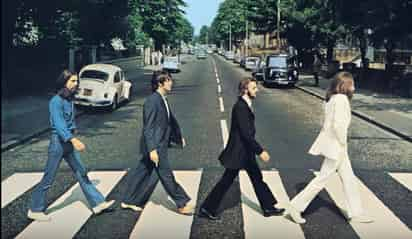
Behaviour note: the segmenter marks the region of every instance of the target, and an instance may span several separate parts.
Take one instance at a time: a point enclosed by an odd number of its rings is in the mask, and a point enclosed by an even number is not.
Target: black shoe
[[[199,216],[201,217],[208,218],[210,220],[218,220],[222,219],[218,216],[211,213],[204,208],[202,208],[204,207],[200,208],[199,212]]]
[[[263,215],[264,217],[268,217],[273,216],[280,215],[286,210],[284,209],[279,209],[274,207],[272,208],[263,210]]]

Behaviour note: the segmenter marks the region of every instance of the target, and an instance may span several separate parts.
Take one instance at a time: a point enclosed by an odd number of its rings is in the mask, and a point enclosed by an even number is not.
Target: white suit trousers
[[[319,173],[300,193],[295,196],[291,202],[292,206],[299,211],[302,212],[306,209],[309,204],[316,196],[326,185],[327,181],[336,173],[338,174],[341,180],[343,187],[346,203],[349,218],[356,216],[362,215],[362,207],[360,197],[359,188],[359,184],[356,177],[353,172],[349,158],[347,154],[339,160],[325,158],[323,162]]]

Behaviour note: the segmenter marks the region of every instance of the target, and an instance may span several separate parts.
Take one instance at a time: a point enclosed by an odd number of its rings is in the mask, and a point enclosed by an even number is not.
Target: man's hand
[[[186,144],[185,138],[182,138],[182,146],[183,148],[187,145]]]
[[[75,150],[80,151],[84,151],[86,147],[85,146],[80,140],[76,138],[72,138],[70,141],[72,144]]]
[[[158,167],[159,159],[159,158],[158,154],[156,150],[154,150],[150,152],[150,159],[156,166],[157,167]]]
[[[260,157],[262,161],[267,162],[270,160],[270,156],[268,152],[264,150],[259,156]]]

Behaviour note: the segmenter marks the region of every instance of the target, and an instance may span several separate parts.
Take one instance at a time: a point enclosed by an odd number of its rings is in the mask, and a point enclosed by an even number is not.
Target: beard
[[[248,90],[247,94],[250,99],[254,99],[257,97],[255,95],[251,95],[249,91]]]

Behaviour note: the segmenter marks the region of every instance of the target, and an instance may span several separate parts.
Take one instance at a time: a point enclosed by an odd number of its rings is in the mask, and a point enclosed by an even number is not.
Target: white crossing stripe
[[[1,184],[1,208],[3,208],[22,194],[26,192],[40,181],[44,173],[16,173],[4,180]]]
[[[412,238],[412,232],[400,219],[396,217],[390,209],[382,202],[358,179],[361,198],[365,214],[375,221],[371,223],[361,223],[349,222],[360,238],[365,239],[387,238],[396,239]],[[326,185],[326,190],[336,204],[343,212],[345,215],[345,207],[346,203],[342,185],[339,177],[336,173]]]
[[[227,125],[226,120],[221,120],[221,127],[222,133],[223,143],[223,147],[225,148],[227,144],[229,133],[228,134],[228,129]]]
[[[92,212],[84,195],[80,187],[79,183],[74,184],[67,192],[54,202],[46,211],[51,217],[51,221],[47,222],[42,222],[34,221],[19,234],[16,238],[73,238],[73,237],[87,220],[92,216]],[[90,172],[88,175],[91,181],[97,183],[96,188],[106,197],[125,174],[125,171],[99,171],[97,172]]]
[[[220,111],[223,112],[224,112],[224,107],[223,98],[221,97],[219,97]]]
[[[412,191],[412,173],[390,173],[388,174],[400,183],[411,191]]]
[[[218,93],[221,93],[221,87],[222,86],[218,85]]]
[[[217,83],[219,84],[220,83],[220,79],[218,78],[216,78]]]
[[[182,215],[177,212],[176,206],[172,200],[168,199],[168,195],[164,189],[161,183],[158,183],[154,191],[144,209],[135,227],[130,235],[130,238],[148,239],[155,238],[182,239],[190,237],[191,226],[193,221],[193,216]],[[198,190],[202,172],[203,171],[200,170],[196,171],[174,171],[177,183],[181,184],[187,193],[192,199],[189,203],[194,206],[197,198]]]
[[[267,238],[284,238],[301,239],[305,238],[303,231],[300,226],[280,215],[267,218],[262,215],[262,212],[253,188],[246,171],[241,171],[239,176],[240,178],[240,182],[242,206],[242,211],[244,222],[245,239],[254,238],[262,239]],[[289,202],[289,198],[285,190],[281,179],[277,171],[262,171],[264,180],[273,191],[276,198],[280,204],[286,204]]]

